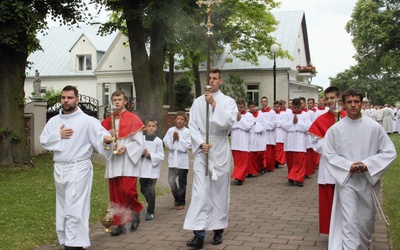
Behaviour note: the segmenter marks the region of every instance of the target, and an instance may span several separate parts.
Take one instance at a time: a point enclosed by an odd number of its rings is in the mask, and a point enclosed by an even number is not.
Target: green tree
[[[359,0],[356,4],[352,14],[352,18],[346,25],[346,31],[353,36],[352,42],[356,50],[355,58],[362,69],[370,75],[380,75],[384,74],[389,76],[398,75],[400,66],[400,2],[391,0]]]
[[[51,86],[50,88],[46,89],[46,91],[43,96],[44,101],[48,101],[50,99],[57,96],[61,96],[61,90],[55,90],[54,87]]]
[[[37,32],[44,29],[47,25],[46,17],[51,14],[54,19],[62,17],[62,24],[73,24],[84,19],[84,11],[87,5],[82,1],[71,0],[57,1],[51,1],[33,0],[29,1],[14,0],[12,1],[0,1],[0,107],[0,166],[16,164],[14,165],[30,164],[31,160],[26,140],[24,124],[24,113],[25,95],[24,90],[25,72],[28,54],[40,48],[36,37]]]
[[[352,42],[356,50],[355,58],[358,64],[340,73],[335,77],[331,79],[331,85],[335,85],[344,90],[348,87],[354,87],[368,94],[368,98],[375,104],[393,103],[400,95],[400,9],[400,3],[396,0],[359,0],[356,4],[352,14],[352,18],[346,25],[346,29],[353,37]]]
[[[234,75],[230,75],[227,81],[226,79],[221,86],[221,91],[235,100],[242,98],[246,100],[246,102],[248,101],[248,97],[246,93],[246,91],[244,87],[244,80],[239,76]]]
[[[264,55],[268,56],[272,58],[273,54],[269,52],[270,45],[276,42],[275,38],[270,35],[276,28],[277,22],[271,12],[272,9],[278,7],[280,4],[272,0],[255,1],[251,0],[226,0],[218,7],[212,5],[212,10],[211,21],[213,25],[211,29],[213,33],[211,40],[211,53],[214,54],[220,53],[227,44],[230,44],[232,56],[239,58],[257,65],[259,56]],[[199,65],[206,61],[208,46],[205,36],[206,28],[198,26],[198,21],[205,17],[205,7],[203,5],[200,13],[198,5],[187,9],[189,17],[196,17],[186,22],[192,26],[180,35],[181,42],[179,46],[180,51],[176,53],[183,55],[182,58],[178,63],[179,68],[192,69],[195,83],[195,95],[196,97],[204,93],[201,89],[200,80]],[[291,58],[287,51],[280,50],[277,56]],[[214,64],[212,57],[210,64]]]
[[[193,85],[189,77],[188,76],[184,76],[177,80],[175,87],[175,111],[185,111],[186,108],[190,108],[193,102],[194,96],[192,92],[192,85]]]
[[[153,0],[118,0],[113,1],[103,0],[94,0],[99,4],[104,4],[108,9],[120,14],[113,20],[105,24],[104,31],[110,31],[118,29],[125,31],[128,36],[132,61],[132,70],[135,86],[137,101],[137,113],[143,120],[150,116],[156,118],[160,123],[160,127],[163,128],[162,119],[162,114],[163,96],[164,66],[166,55],[168,40],[173,39],[174,33],[174,27],[176,18],[184,14],[181,7],[186,6],[193,1],[179,0],[167,0],[163,1]]]

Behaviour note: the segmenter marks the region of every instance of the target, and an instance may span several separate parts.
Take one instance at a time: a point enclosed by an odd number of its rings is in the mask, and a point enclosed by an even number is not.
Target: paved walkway
[[[245,250],[270,249],[327,250],[327,235],[320,235],[318,225],[318,196],[317,175],[315,174],[305,181],[303,188],[291,186],[287,181],[286,177],[287,171],[286,167],[281,167],[274,171],[261,176],[246,179],[242,186],[231,185],[231,202],[229,220],[229,227],[225,230],[222,244],[215,246],[211,244],[212,232],[207,232],[204,249],[226,249]],[[168,194],[156,199],[155,219],[151,221],[144,220],[145,210],[141,213],[141,224],[136,231],[116,237],[112,237],[103,231],[103,226],[98,224],[91,227],[91,240],[92,246],[88,250],[105,249],[147,249],[162,250],[191,249],[186,246],[186,242],[192,237],[192,232],[182,229],[183,222],[188,208],[179,211],[174,208],[172,195]],[[376,216],[376,223],[371,250],[390,250],[385,222]],[[166,162],[163,162],[163,169],[158,184],[168,187]],[[190,203],[192,181],[192,174],[189,170],[187,196]],[[37,249],[44,250],[59,248],[59,246],[47,245]]]

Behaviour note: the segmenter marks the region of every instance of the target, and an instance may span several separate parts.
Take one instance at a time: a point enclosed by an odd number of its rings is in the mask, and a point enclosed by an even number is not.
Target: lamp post
[[[276,52],[277,54],[279,50],[279,48],[280,50],[279,45],[275,44],[272,44],[270,47],[270,51],[274,54],[274,58],[273,73],[273,83],[274,93],[274,97],[273,101],[277,100],[276,99]]]

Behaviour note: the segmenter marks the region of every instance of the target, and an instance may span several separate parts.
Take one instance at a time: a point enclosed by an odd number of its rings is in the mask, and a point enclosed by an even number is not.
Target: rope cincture
[[[381,206],[377,196],[373,185],[371,184],[370,186],[371,192],[375,207],[378,212],[378,215],[379,219],[382,219],[381,216],[382,215],[385,222],[387,226],[389,226],[389,222],[388,222]]]

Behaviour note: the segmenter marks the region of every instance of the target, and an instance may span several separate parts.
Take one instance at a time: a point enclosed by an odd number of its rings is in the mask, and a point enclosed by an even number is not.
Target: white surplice
[[[311,124],[311,121],[307,112],[301,111],[301,113],[296,114],[298,121],[295,125],[293,122],[293,119],[295,115],[293,112],[286,112],[285,118],[282,122],[282,127],[286,132],[285,140],[284,145],[284,151],[302,152],[306,152],[307,146],[309,144],[308,137],[308,130]]]
[[[144,140],[144,145],[150,155],[150,158],[145,157],[141,157],[141,159],[139,163],[140,173],[140,178],[158,179],[160,177],[160,173],[161,163],[164,159],[164,153],[163,142],[159,137],[155,137],[154,140],[145,140],[145,136],[143,136]]]
[[[380,179],[385,172],[396,157],[396,151],[392,142],[383,128],[373,120],[363,116],[362,118],[355,120],[346,117],[331,127],[327,132],[325,136],[322,150],[328,161],[327,168],[330,173],[336,181],[335,192],[331,221],[329,239],[329,250],[352,249],[365,250],[369,248],[371,236],[374,230],[374,218],[376,211],[373,195],[379,195]],[[368,167],[368,171],[361,173],[350,173],[349,171],[352,164],[357,161],[361,161]]]
[[[266,130],[265,126],[266,120],[266,115],[264,115],[264,113],[260,111],[255,111],[259,113],[258,114],[257,117],[254,117],[254,123],[250,131],[250,137],[249,150],[250,152],[254,152],[265,151],[266,149]]]
[[[231,149],[234,150],[247,152],[249,151],[250,135],[250,131],[254,123],[255,119],[251,113],[249,112],[244,113],[246,114],[241,114],[241,118],[238,122],[236,119],[232,126],[231,137]]]
[[[92,184],[93,168],[90,159],[94,147],[100,154],[106,154],[107,159],[111,157],[111,151],[105,151],[103,143],[104,136],[110,135],[108,131],[102,127],[98,120],[85,114],[78,107],[77,111],[71,114],[63,114],[61,109],[60,114],[50,119],[44,128],[40,136],[40,141],[44,148],[54,152],[54,175],[56,191],[56,229],[59,243],[69,246],[85,247],[90,246],[89,231],[90,197]],[[70,139],[61,139],[60,128],[62,126],[73,129],[73,134]]]
[[[180,129],[171,126],[168,130],[163,139],[164,144],[169,150],[168,163],[168,167],[171,168],[185,169],[189,169],[189,151],[191,147],[191,143],[190,132],[188,128],[184,127]],[[178,132],[179,136],[179,140],[174,140],[173,136],[174,132]]]
[[[276,137],[277,139],[276,129],[278,121],[278,119],[275,111],[273,110],[268,111],[270,112],[263,112],[266,118],[264,124],[266,132],[265,139],[266,137],[266,145],[276,145]]]
[[[112,178],[125,176],[134,177],[139,177],[140,172],[139,161],[141,159],[142,153],[144,149],[144,141],[143,132],[140,130],[122,139],[117,139],[118,149],[125,145],[127,151],[123,154],[114,154],[112,158],[107,161],[105,173],[105,178]]]
[[[209,104],[209,120],[210,142],[213,145],[209,152],[209,173],[207,177],[205,174],[205,162],[206,158],[201,148],[201,144],[206,142],[206,103],[204,94],[197,98],[194,102],[190,110],[189,123],[189,128],[192,141],[192,148],[194,155],[194,172],[191,202],[184,223],[183,228],[189,230],[213,230],[226,228],[228,225],[229,203],[230,197],[230,170],[232,157],[228,137],[232,125],[237,118],[238,110],[235,101],[231,98],[219,91],[211,94],[217,103],[215,109]],[[218,178],[217,180],[212,179],[212,175]]]

